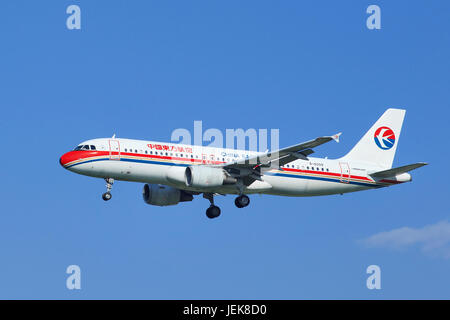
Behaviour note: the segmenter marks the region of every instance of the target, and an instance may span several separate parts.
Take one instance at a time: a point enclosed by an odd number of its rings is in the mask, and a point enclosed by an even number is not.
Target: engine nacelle
[[[175,205],[180,202],[189,201],[193,201],[193,196],[185,191],[163,185],[149,184],[145,184],[143,190],[143,198],[146,203],[151,205],[162,206],[166,206]]]
[[[216,187],[225,184],[235,183],[236,179],[232,177],[227,176],[224,170],[220,168],[209,167],[205,166],[191,166],[186,168],[185,175],[185,182],[187,187],[201,188]]]

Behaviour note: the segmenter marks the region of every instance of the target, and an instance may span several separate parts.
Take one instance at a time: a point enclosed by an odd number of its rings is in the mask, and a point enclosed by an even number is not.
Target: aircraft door
[[[109,140],[109,156],[111,160],[120,160],[120,144],[118,140]]]
[[[350,177],[350,168],[348,163],[346,162],[340,162],[339,165],[341,170],[341,174],[340,181],[344,183],[349,183]]]

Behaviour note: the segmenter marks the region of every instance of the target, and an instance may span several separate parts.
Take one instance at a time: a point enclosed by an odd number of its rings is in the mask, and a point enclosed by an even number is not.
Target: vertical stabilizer
[[[347,161],[351,161],[369,163],[385,168],[391,168],[397,147],[406,110],[389,108],[383,114],[347,155],[345,155],[342,159]]]

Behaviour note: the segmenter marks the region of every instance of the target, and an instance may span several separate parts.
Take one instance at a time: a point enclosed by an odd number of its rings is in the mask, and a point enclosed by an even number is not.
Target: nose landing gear
[[[114,179],[110,178],[107,178],[105,179],[106,183],[107,192],[106,192],[102,195],[102,199],[105,201],[107,201],[111,199],[112,197],[111,191],[113,183],[114,183]]]
[[[107,192],[103,194],[102,197],[103,200],[106,201],[110,200],[112,197],[111,193],[109,192]]]

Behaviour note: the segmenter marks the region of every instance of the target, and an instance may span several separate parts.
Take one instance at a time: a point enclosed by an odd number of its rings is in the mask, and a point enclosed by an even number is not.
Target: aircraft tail
[[[342,160],[368,163],[372,163],[380,167],[390,169],[392,165],[397,147],[406,110],[389,108],[384,113],[352,149],[349,153],[342,158]]]

